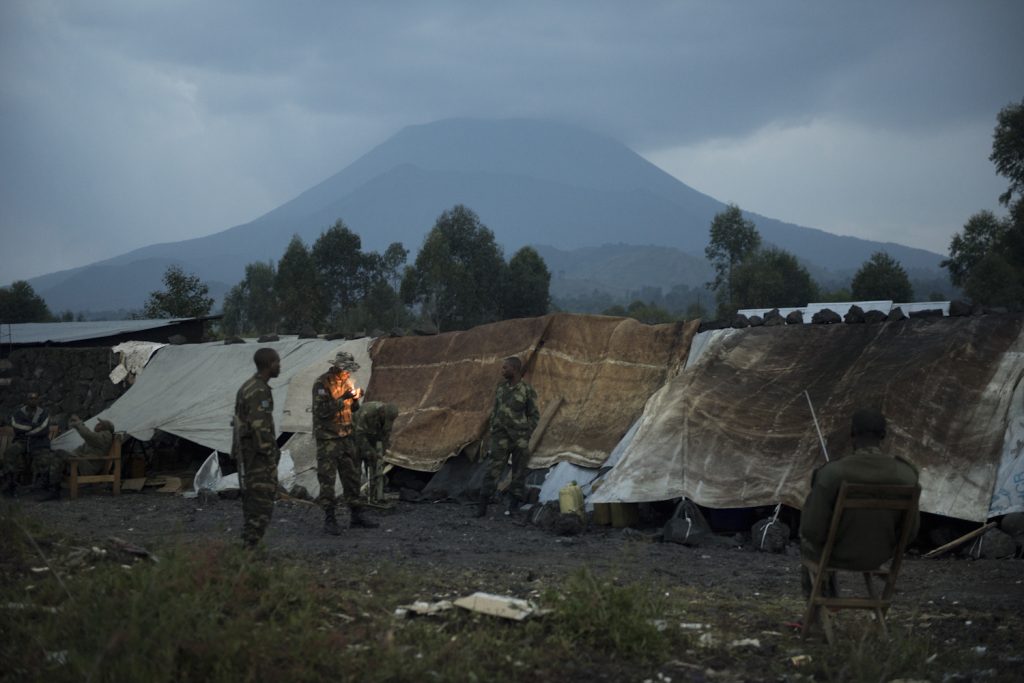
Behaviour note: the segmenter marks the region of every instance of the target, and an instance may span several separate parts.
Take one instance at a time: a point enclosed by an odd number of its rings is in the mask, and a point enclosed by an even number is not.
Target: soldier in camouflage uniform
[[[506,514],[514,515],[525,496],[525,481],[529,456],[528,446],[530,437],[539,420],[536,391],[522,379],[522,363],[516,356],[504,359],[501,369],[502,381],[497,385],[494,404],[489,423],[490,433],[490,462],[481,488],[476,516],[481,517],[486,515],[488,504],[507,461],[511,455],[512,475]]]
[[[0,487],[4,494],[12,495],[16,488],[18,474],[33,468],[33,461],[41,454],[49,451],[49,412],[41,406],[39,394],[35,392],[29,392],[26,397],[26,403],[18,407],[11,417],[9,430],[13,437],[5,452],[0,467]]]
[[[357,444],[354,437],[353,414],[359,410],[360,390],[355,388],[350,375],[359,368],[352,355],[346,352],[339,352],[332,362],[331,367],[314,382],[312,394],[313,429],[317,445],[317,476],[320,489],[318,501],[325,514],[324,532],[333,535],[341,534],[336,519],[336,502],[334,486],[337,475],[341,478],[344,499],[350,510],[350,527],[377,528],[377,524],[364,517],[359,497],[360,481],[360,464]]]
[[[277,468],[280,455],[273,418],[273,397],[268,382],[280,374],[280,358],[273,348],[261,348],[253,355],[257,373],[245,382],[237,392],[233,425],[233,457],[238,464],[243,506],[242,542],[247,547],[252,548],[260,542],[272,517],[278,483]]]
[[[370,488],[370,499],[374,496],[374,486],[379,485],[381,492],[383,487],[382,458],[389,448],[391,431],[399,410],[393,404],[375,401],[361,403],[359,411],[353,416],[354,433],[360,460],[366,463],[371,475]]]

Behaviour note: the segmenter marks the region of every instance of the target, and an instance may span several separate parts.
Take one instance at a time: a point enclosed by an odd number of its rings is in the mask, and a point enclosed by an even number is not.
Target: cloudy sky
[[[977,209],[997,209],[996,196],[1006,187],[987,159],[998,109],[1024,98],[1024,3],[1019,1],[827,2],[823,1],[641,2],[344,2],[225,0],[3,0],[0,4],[0,283],[79,265],[145,245],[207,234],[253,219],[334,173],[405,126],[454,116],[553,118],[613,136],[696,189],[764,215],[844,234],[896,241],[944,253],[950,237]]]

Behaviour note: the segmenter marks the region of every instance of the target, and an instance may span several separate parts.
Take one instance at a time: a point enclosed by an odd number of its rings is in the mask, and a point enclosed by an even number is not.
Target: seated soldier
[[[0,489],[7,495],[13,494],[16,488],[18,474],[29,470],[30,464],[36,455],[49,450],[49,412],[41,406],[39,394],[35,392],[29,392],[26,397],[26,403],[18,407],[10,420],[10,426],[13,431],[13,438],[6,451],[0,464]]]
[[[38,471],[45,475],[46,482],[42,501],[59,499],[61,481],[65,466],[69,458],[76,456],[104,456],[108,454],[113,443],[115,427],[109,420],[99,420],[94,429],[90,429],[74,414],[69,421],[69,426],[76,430],[85,442],[71,452],[63,450],[47,452],[35,460],[34,464]],[[101,461],[86,461],[79,462],[78,471],[84,475],[98,474],[103,466]]]
[[[880,447],[886,433],[886,420],[879,411],[861,410],[853,415],[851,423],[851,436],[854,452],[841,459],[830,462],[813,472],[811,488],[802,511],[799,530],[802,556],[816,562],[820,557],[828,536],[835,502],[842,484],[914,485],[918,484],[918,473],[915,467],[903,459],[885,454]],[[841,569],[860,570],[875,569],[890,559],[898,542],[898,513],[888,510],[858,510],[847,512],[832,550],[830,565]],[[836,590],[834,573],[830,573],[824,594],[835,597]],[[809,596],[811,588],[809,572],[803,566],[802,579],[805,595]],[[919,519],[915,517],[910,539],[916,535]]]

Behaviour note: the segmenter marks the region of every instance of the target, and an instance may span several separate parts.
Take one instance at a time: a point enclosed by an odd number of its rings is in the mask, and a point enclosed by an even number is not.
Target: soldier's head
[[[851,437],[855,449],[879,445],[886,435],[886,419],[880,411],[872,409],[861,409],[854,413],[851,420]]]
[[[100,419],[96,424],[94,431],[98,432],[102,432],[104,431],[113,433],[115,429],[114,425],[110,420]]]
[[[331,362],[331,372],[336,374],[341,373],[351,374],[357,371],[360,366],[355,360],[352,354],[344,351],[339,351]]]
[[[504,359],[501,368],[501,374],[504,379],[508,381],[513,381],[521,377],[522,371],[522,361],[517,357],[513,356]]]
[[[33,391],[26,394],[26,403],[29,407],[34,408],[38,407],[40,402],[40,395],[36,392]]]
[[[253,359],[257,369],[257,373],[268,379],[279,376],[280,372],[280,359],[278,354],[273,348],[265,347],[257,350],[254,355]]]

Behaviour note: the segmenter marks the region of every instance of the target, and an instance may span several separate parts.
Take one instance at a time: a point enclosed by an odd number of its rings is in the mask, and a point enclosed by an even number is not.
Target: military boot
[[[518,495],[509,494],[507,498],[507,506],[504,514],[507,516],[514,517],[519,513],[521,501]]]
[[[350,528],[378,528],[379,524],[363,516],[363,513],[360,508],[350,508]]]
[[[327,534],[337,536],[341,534],[341,532],[336,519],[336,514],[334,509],[325,510],[325,518],[323,532]]]
[[[489,500],[489,496],[483,493],[482,492],[479,496],[476,510],[475,517],[480,518],[485,517],[487,513],[488,506]]]

